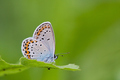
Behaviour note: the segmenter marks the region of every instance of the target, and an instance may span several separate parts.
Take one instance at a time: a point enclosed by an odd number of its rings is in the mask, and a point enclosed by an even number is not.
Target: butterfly
[[[29,37],[23,40],[22,43],[21,49],[24,56],[25,57],[29,59],[36,59],[38,61],[42,61],[47,63],[54,62],[56,61],[53,61],[59,57],[54,54],[55,50],[55,41],[54,34],[52,26],[50,22],[44,22],[38,26],[35,30],[32,37]]]

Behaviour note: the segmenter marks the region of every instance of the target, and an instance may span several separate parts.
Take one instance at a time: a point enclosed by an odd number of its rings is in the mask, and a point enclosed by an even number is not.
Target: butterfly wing
[[[33,34],[33,38],[41,42],[47,47],[50,52],[50,56],[53,57],[54,57],[55,47],[55,43],[54,34],[51,23],[49,22],[44,22],[38,26],[35,30]]]
[[[23,55],[29,59],[36,59],[38,61],[51,62],[55,61],[53,59],[53,57],[50,57],[50,51],[48,49],[42,42],[38,41],[32,37],[28,37],[30,38],[25,38],[27,39],[23,40],[22,45],[21,49],[22,47],[22,51]]]

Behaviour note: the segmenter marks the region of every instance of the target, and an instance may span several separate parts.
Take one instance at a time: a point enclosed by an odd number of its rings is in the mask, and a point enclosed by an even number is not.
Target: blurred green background
[[[56,64],[59,65],[65,65],[70,63],[74,63],[78,65],[80,65],[81,71],[72,72],[72,71],[59,70],[53,69],[49,70],[41,68],[31,68],[22,72],[15,74],[8,75],[1,77],[0,76],[0,80],[54,80],[90,80],[120,80],[120,0],[0,0],[0,53],[1,57],[6,61],[10,63],[14,63],[14,64],[19,62],[19,58],[23,56],[21,52],[21,44],[22,40],[28,37],[31,37],[36,27],[43,22],[47,21],[51,21],[54,31],[55,35],[56,49],[55,53],[65,53],[70,52],[70,54],[67,54],[63,56],[65,57],[60,57],[56,60]]]

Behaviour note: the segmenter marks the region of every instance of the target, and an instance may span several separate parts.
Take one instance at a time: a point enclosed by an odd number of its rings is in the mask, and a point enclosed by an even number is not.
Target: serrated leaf
[[[21,64],[28,67],[38,67],[42,68],[55,69],[61,69],[65,70],[78,71],[80,70],[78,65],[72,64],[70,64],[62,66],[58,66],[53,63],[47,63],[35,60],[27,59],[24,57],[23,57],[19,60],[21,60]]]
[[[7,75],[7,74],[11,74],[23,71],[24,70],[28,68],[20,64],[10,64],[6,62],[0,57],[0,76]]]

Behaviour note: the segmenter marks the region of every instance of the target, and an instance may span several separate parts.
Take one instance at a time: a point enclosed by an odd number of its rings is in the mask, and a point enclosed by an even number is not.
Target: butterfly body
[[[55,51],[55,43],[54,34],[51,23],[49,22],[44,22],[38,26],[35,30],[33,34],[33,37],[30,37],[23,40],[21,48],[22,50],[22,52],[24,56],[25,57],[29,59],[36,59],[38,61],[43,61],[48,63],[51,62],[55,62],[53,61],[57,58],[54,53]]]

